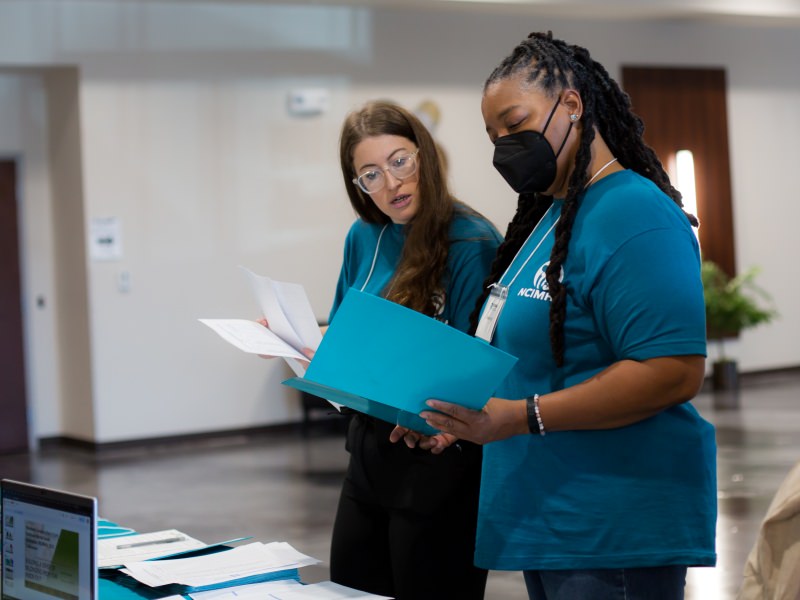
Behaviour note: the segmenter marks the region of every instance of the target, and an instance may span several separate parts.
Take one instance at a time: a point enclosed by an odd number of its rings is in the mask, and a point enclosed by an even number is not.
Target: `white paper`
[[[316,351],[322,339],[322,334],[305,291],[300,284],[281,282],[257,274],[240,265],[247,278],[268,325],[268,329],[253,321],[254,325],[245,325],[242,319],[198,319],[203,323],[210,327],[224,339],[243,351],[268,356],[282,357],[297,376],[305,376],[308,358],[301,352],[306,348]],[[342,405],[330,402],[338,411]]]
[[[274,594],[293,590],[297,588],[302,587],[301,583],[293,579],[282,580],[227,587],[198,592],[193,592],[189,594],[192,599],[197,600],[271,600],[275,597]]]
[[[322,339],[322,334],[304,288],[298,284],[275,281],[267,277],[258,275],[244,267],[239,267],[244,271],[268,325],[268,329],[256,322],[236,319],[198,319],[211,328],[227,341],[243,351],[260,355],[282,357],[297,377],[305,376],[308,359],[301,351],[306,348],[316,351]],[[340,412],[342,405],[329,401]]]
[[[346,587],[329,581],[319,583],[306,585],[283,592],[271,594],[275,600],[391,600],[392,597],[380,596]]]
[[[208,326],[224,339],[244,352],[297,359],[308,360],[305,356],[258,322],[242,319],[199,319],[200,322]]]
[[[176,584],[194,587],[208,586],[243,578],[316,564],[321,561],[300,553],[286,542],[274,542],[267,544],[256,542],[226,551],[190,558],[127,563],[122,571],[148,586],[153,587],[170,584]]]
[[[328,581],[308,585],[304,585],[294,580],[279,581],[245,585],[193,593],[189,594],[193,600],[391,600],[391,597],[379,596],[353,589]]]
[[[98,568],[106,568],[119,566],[128,562],[141,561],[207,547],[205,543],[174,529],[156,532],[101,539],[97,541],[98,563]]]
[[[246,274],[269,328],[279,337],[299,351],[306,347],[316,351],[322,338],[318,323],[304,289],[300,284],[275,281],[267,277],[258,275],[244,267],[240,267]]]
[[[264,316],[268,324],[268,328],[256,322],[239,319],[198,319],[203,323],[210,327],[224,339],[243,351],[263,355],[282,357],[299,377],[305,374],[305,366],[296,361],[309,361],[301,351],[306,348],[316,351],[321,341],[322,335],[304,288],[298,284],[279,282],[266,277],[260,276],[241,266],[248,279]]]
[[[93,260],[119,260],[123,257],[122,250],[122,245],[121,224],[119,218],[115,217],[106,217],[104,218],[91,218],[89,225],[89,241],[90,255]]]

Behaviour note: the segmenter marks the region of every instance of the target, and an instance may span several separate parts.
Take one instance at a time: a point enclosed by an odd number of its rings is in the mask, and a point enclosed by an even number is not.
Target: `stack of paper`
[[[212,544],[207,544],[175,529],[170,529],[156,532],[127,535],[123,534],[113,537],[106,537],[98,540],[97,546],[98,556],[98,569],[118,568],[127,563],[171,557],[201,550],[211,549],[250,539],[251,536],[222,541]],[[134,533],[131,529],[126,530],[130,533]]]
[[[156,532],[101,539],[97,541],[98,568],[112,568],[121,566],[127,562],[142,561],[195,550],[207,547],[205,543],[174,529]]]
[[[192,600],[337,600],[391,600],[391,597],[380,596],[360,591],[328,581],[314,584],[304,585],[296,581],[278,581],[203,592],[191,593]]]
[[[281,579],[298,578],[297,568],[319,563],[320,561],[300,553],[286,542],[274,542],[266,544],[257,542],[222,552],[189,558],[126,563],[122,572],[151,587],[158,587],[168,585],[178,585],[184,590],[199,590],[231,585]]]
[[[290,579],[286,580],[272,581],[213,589],[205,591],[191,592],[190,597],[194,600],[273,600],[276,594],[284,593],[304,586],[299,580]]]

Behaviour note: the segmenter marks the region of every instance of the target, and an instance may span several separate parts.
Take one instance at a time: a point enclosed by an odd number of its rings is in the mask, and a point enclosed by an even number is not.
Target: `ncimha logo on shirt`
[[[517,296],[550,302],[551,298],[549,291],[549,287],[546,278],[546,271],[550,263],[549,260],[543,264],[537,270],[533,278],[533,287],[523,287],[518,290]],[[558,280],[563,280],[563,268]]]

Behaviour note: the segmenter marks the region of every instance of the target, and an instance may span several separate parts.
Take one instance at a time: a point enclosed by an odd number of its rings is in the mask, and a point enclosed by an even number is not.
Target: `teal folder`
[[[458,404],[476,410],[481,409],[518,360],[480,339],[457,330],[439,321],[377,296],[350,289],[338,310],[304,377],[288,379],[284,384],[368,414],[385,421],[428,434],[436,433],[418,414],[427,408],[425,400],[433,398]]]

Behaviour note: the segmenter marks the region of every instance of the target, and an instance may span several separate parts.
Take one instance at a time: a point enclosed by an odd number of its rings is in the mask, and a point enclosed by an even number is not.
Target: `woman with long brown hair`
[[[430,133],[414,115],[391,102],[371,102],[346,117],[340,140],[340,163],[348,197],[358,217],[346,237],[343,263],[330,320],[334,319],[346,291],[352,287],[381,296],[466,331],[470,315],[501,238],[489,221],[450,195],[440,152]],[[457,441],[436,455],[416,447],[419,436],[357,412],[352,418],[346,439],[350,460],[335,521],[331,553],[331,580],[343,585],[404,600],[435,598],[483,599],[487,571],[473,566],[481,455],[479,445]],[[403,369],[403,356],[397,356],[397,369]]]

